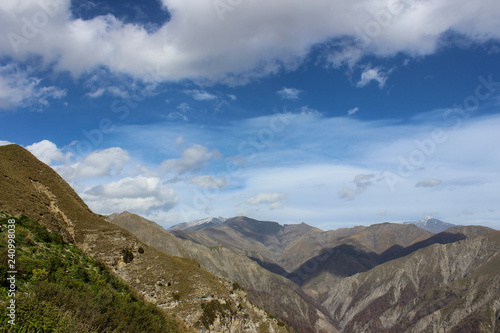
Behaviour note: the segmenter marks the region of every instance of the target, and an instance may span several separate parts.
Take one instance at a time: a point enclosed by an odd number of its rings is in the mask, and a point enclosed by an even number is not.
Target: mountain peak
[[[449,228],[453,227],[457,227],[460,225],[457,225],[441,221],[441,220],[429,216],[426,217],[420,220],[414,221],[404,222],[404,224],[413,224],[422,229],[429,231],[433,233],[438,233],[444,231]]]
[[[172,231],[177,230],[187,231],[188,230],[195,230],[195,231],[203,228],[218,225],[224,223],[229,218],[219,216],[217,217],[211,217],[188,222],[185,222],[177,224],[169,228],[168,230]]]

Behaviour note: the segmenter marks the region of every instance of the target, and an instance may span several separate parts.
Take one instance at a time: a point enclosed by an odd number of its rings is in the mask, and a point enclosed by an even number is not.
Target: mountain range
[[[52,169],[38,160],[28,151],[17,145],[0,146],[0,211],[9,216],[21,217],[25,216],[36,221],[50,232],[61,235],[65,241],[76,246],[91,257],[100,262],[135,291],[137,295],[154,304],[169,315],[183,322],[189,331],[208,332],[239,331],[286,332],[289,328],[275,316],[258,307],[248,300],[246,293],[231,281],[225,280],[202,269],[196,260],[170,255],[146,244],[130,232],[94,214],[69,185]],[[28,293],[28,286],[18,286],[20,292]],[[36,290],[32,290],[32,296],[36,298]],[[2,306],[7,301],[2,297]]]
[[[304,223],[283,225],[272,221],[259,221],[248,217],[212,218],[179,224],[167,230],[154,222],[129,212],[101,216],[94,214],[60,176],[20,146],[0,146],[0,211],[11,216],[27,216],[102,263],[146,300],[181,322],[190,331],[213,332],[500,332],[500,232],[487,227],[475,226],[455,226],[432,218],[404,223],[384,223],[325,231]]]

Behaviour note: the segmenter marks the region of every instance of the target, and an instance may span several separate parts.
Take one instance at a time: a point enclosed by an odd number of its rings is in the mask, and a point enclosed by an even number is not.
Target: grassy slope
[[[7,328],[5,332],[35,331],[58,332],[182,332],[181,325],[152,304],[147,303],[124,283],[109,272],[104,265],[85,254],[75,246],[64,241],[59,234],[49,232],[37,222],[24,217],[16,220],[16,284],[17,288],[16,297],[16,327],[7,324],[9,317],[0,316],[0,326]],[[0,303],[4,309],[10,299],[7,293],[7,261],[8,257],[7,246],[7,218],[2,218],[0,223],[0,280],[2,284],[0,288]]]

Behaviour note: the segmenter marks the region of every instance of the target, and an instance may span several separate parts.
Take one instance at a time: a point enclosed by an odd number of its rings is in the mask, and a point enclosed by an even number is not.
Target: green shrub
[[[125,263],[131,263],[134,258],[134,256],[132,252],[129,248],[124,248],[123,250],[122,248],[122,253],[123,259]]]
[[[179,324],[153,305],[147,303],[133,291],[127,284],[110,273],[104,264],[93,259],[74,246],[63,241],[62,237],[48,231],[35,221],[24,218],[16,219],[16,268],[18,272],[16,279],[17,290],[16,327],[9,327],[7,316],[0,316],[0,327],[8,327],[1,331],[6,333],[17,332],[138,332],[152,333],[161,332],[181,332]],[[1,281],[0,304],[9,300],[5,288],[7,270],[5,265],[0,265],[0,277]],[[1,228],[0,233],[0,262],[7,262],[7,243],[5,234],[8,230]],[[131,258],[126,250],[124,255],[132,261],[133,253]],[[0,224],[6,224],[8,219],[1,219]]]

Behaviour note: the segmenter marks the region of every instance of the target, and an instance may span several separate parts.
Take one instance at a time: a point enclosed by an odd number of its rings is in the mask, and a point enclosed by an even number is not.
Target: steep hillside
[[[316,305],[314,301],[289,280],[265,270],[253,261],[223,246],[207,246],[194,243],[188,240],[180,239],[175,237],[159,225],[153,222],[134,214],[125,212],[120,214],[113,214],[108,216],[108,220],[132,232],[141,240],[147,244],[167,253],[174,255],[196,259],[204,269],[216,275],[238,283],[247,290],[249,299],[256,304],[270,310],[299,332],[336,332],[333,320],[329,319],[328,313]]]
[[[228,219],[223,223],[213,226],[200,229],[196,231],[191,230],[187,231],[172,231],[178,237],[188,239],[200,244],[209,245],[222,245],[228,247],[245,256],[254,258],[262,262],[271,263],[277,263],[283,251],[301,237],[309,232],[320,231],[319,229],[310,226],[304,223],[295,225],[281,225],[277,222],[261,221],[241,216]]]
[[[158,308],[139,297],[124,283],[108,271],[102,263],[94,260],[72,244],[65,242],[59,234],[49,232],[37,222],[24,217],[16,219],[12,217],[6,216],[0,219],[0,285],[0,306],[5,309],[10,302],[11,297],[5,291],[10,288],[9,275],[6,263],[11,256],[8,250],[8,231],[15,225],[15,260],[8,263],[14,264],[16,281],[16,317],[0,316],[1,332],[77,332],[81,333],[102,332],[121,332],[164,333],[185,332],[186,328],[182,326]],[[7,322],[15,318],[15,326]]]
[[[200,268],[195,260],[171,256],[146,245],[128,231],[104,220],[92,212],[65,181],[53,170],[38,160],[25,149],[16,145],[0,146],[0,210],[14,216],[24,215],[39,222],[50,231],[61,234],[65,240],[73,243],[90,256],[104,263],[115,274],[125,281],[138,293],[167,312],[180,318],[190,327],[203,331],[244,330],[277,332],[286,331],[286,327],[278,326],[278,320],[273,318],[249,302],[242,291],[233,291],[232,283],[215,276]]]
[[[500,332],[500,232],[496,231],[486,235],[476,237],[445,245],[436,244],[420,250],[408,256],[385,263],[370,270],[339,281],[333,285],[328,297],[322,304],[341,322],[343,332]]]

